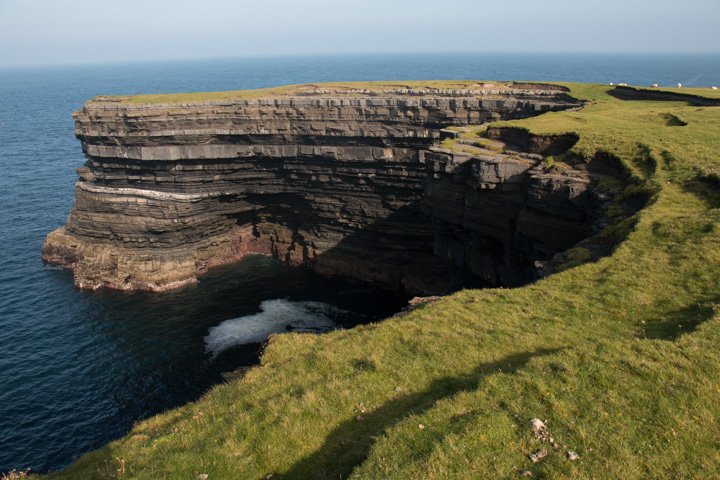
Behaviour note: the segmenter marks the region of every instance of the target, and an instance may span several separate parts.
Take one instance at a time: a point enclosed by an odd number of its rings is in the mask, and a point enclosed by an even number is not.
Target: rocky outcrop
[[[601,155],[589,162],[579,158],[556,164],[547,154],[562,155],[577,141],[577,137],[566,135],[551,137],[534,137],[525,131],[516,129],[489,129],[486,138],[502,139],[508,142],[493,142],[492,147],[472,152],[455,152],[440,148],[433,148],[423,154],[429,170],[423,209],[433,220],[434,254],[461,271],[470,273],[484,285],[519,286],[547,273],[546,265],[558,254],[574,246],[582,240],[598,233],[603,228],[602,210],[609,200],[607,192],[592,188],[603,175],[621,176],[621,171],[611,157]]]
[[[43,248],[43,259],[73,268],[77,287],[162,290],[196,281],[197,275],[216,265],[235,261],[249,252],[269,253],[294,265],[303,265],[322,273],[372,281],[381,285],[421,293],[441,292],[448,287],[455,265],[490,282],[507,282],[514,261],[506,261],[500,270],[489,267],[492,258],[510,255],[493,241],[514,247],[527,238],[541,242],[523,246],[525,252],[565,248],[582,234],[583,192],[576,195],[559,192],[580,192],[588,183],[580,179],[550,180],[522,162],[493,164],[492,158],[468,161],[430,149],[444,135],[441,129],[535,115],[547,111],[578,107],[578,103],[559,90],[534,88],[487,90],[480,85],[466,90],[398,89],[393,90],[305,89],[283,96],[245,100],[210,101],[196,104],[126,104],[107,98],[89,102],[75,115],[76,131],[88,160],[78,171],[75,204],[65,226],[49,234]],[[450,230],[468,237],[472,248],[464,250],[445,233]],[[492,230],[497,233],[480,239],[473,235]],[[572,203],[574,214],[564,211]]]

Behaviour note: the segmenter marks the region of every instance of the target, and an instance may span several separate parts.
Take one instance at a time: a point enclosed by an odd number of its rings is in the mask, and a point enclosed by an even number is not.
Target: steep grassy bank
[[[193,478],[206,473],[209,479],[392,478],[517,478],[526,470],[536,478],[711,478],[720,476],[720,354],[716,348],[720,334],[720,180],[720,109],[673,102],[620,101],[609,95],[610,86],[567,84],[573,96],[595,102],[579,111],[556,113],[501,125],[544,135],[574,132],[581,138],[570,153],[588,159],[600,150],[618,157],[634,180],[627,188],[608,181],[604,188],[625,188],[628,199],[640,191],[651,194],[649,205],[629,220],[620,215],[605,235],[626,238],[610,257],[565,270],[535,284],[516,289],[466,290],[421,307],[405,317],[322,336],[291,334],[274,337],[265,352],[262,366],[251,369],[243,378],[215,388],[199,401],[140,423],[128,436],[80,459],[57,478]],[[554,444],[538,442],[527,424],[531,418],[545,419]],[[533,464],[527,454],[545,449],[546,457]],[[576,461],[568,458],[570,450],[580,456]]]

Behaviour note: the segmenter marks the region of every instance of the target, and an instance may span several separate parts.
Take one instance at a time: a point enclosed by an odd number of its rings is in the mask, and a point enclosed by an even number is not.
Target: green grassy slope
[[[465,290],[422,307],[404,317],[321,336],[290,334],[273,337],[265,352],[262,366],[251,369],[244,378],[215,388],[197,402],[141,422],[128,436],[80,459],[57,478],[191,478],[204,473],[211,479],[278,479],[331,478],[399,479],[518,478],[523,470],[532,472],[533,478],[574,479],[720,478],[720,255],[720,109],[679,103],[620,101],[609,96],[607,86],[568,84],[574,96],[596,102],[577,112],[549,113],[533,119],[503,123],[541,134],[575,132],[581,137],[573,152],[588,156],[602,150],[618,156],[635,177],[636,184],[655,192],[649,204],[630,221],[620,219],[614,228],[630,232],[610,257],[567,270],[520,289]],[[535,417],[545,420],[555,444],[538,442],[527,425]],[[527,454],[544,448],[549,454],[533,464]],[[568,460],[568,450],[579,454],[579,460]]]

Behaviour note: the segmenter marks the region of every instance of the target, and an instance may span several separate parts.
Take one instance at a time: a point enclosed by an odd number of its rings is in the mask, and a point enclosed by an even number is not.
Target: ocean
[[[85,162],[70,114],[93,96],[249,89],[292,84],[336,81],[448,79],[566,81],[671,86],[720,86],[720,55],[560,54],[400,54],[302,57],[258,57],[221,60],[0,69],[0,473],[28,468],[37,473],[61,470],[79,456],[127,433],[138,420],[193,400],[223,379],[221,373],[258,362],[260,343],[270,333],[289,330],[321,332],[384,319],[403,307],[406,297],[360,285],[328,280],[283,264],[267,256],[248,256],[237,264],[221,267],[201,277],[198,284],[163,293],[101,291],[87,292],[75,289],[69,271],[42,264],[39,251],[46,234],[64,224],[74,199],[75,169]]]

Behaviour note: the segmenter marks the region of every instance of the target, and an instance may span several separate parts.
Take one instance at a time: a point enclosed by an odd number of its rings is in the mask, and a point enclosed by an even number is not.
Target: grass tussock
[[[314,478],[396,479],[517,478],[526,470],[536,478],[571,479],[619,478],[628,479],[720,478],[720,274],[720,196],[714,175],[720,164],[720,107],[692,107],[684,103],[619,101],[606,94],[610,86],[567,84],[573,96],[594,102],[579,111],[548,113],[536,118],[504,123],[538,134],[576,133],[580,139],[569,153],[586,159],[601,151],[618,157],[635,182],[627,195],[652,195],[649,205],[629,219],[619,217],[610,234],[624,239],[611,256],[587,264],[588,251],[569,252],[574,266],[534,284],[515,289],[465,290],[420,307],[407,316],[322,336],[290,334],[273,337],[260,365],[240,379],[214,388],[198,401],[141,422],[125,437],[83,457],[56,478],[191,478],[208,473],[208,478],[289,479]],[[546,421],[555,443],[539,443],[527,424],[532,417]],[[647,118],[682,118],[682,128]],[[607,178],[599,187],[608,189],[630,188]],[[545,448],[547,455],[534,464],[527,455]],[[580,458],[570,461],[567,452],[576,452]]]

